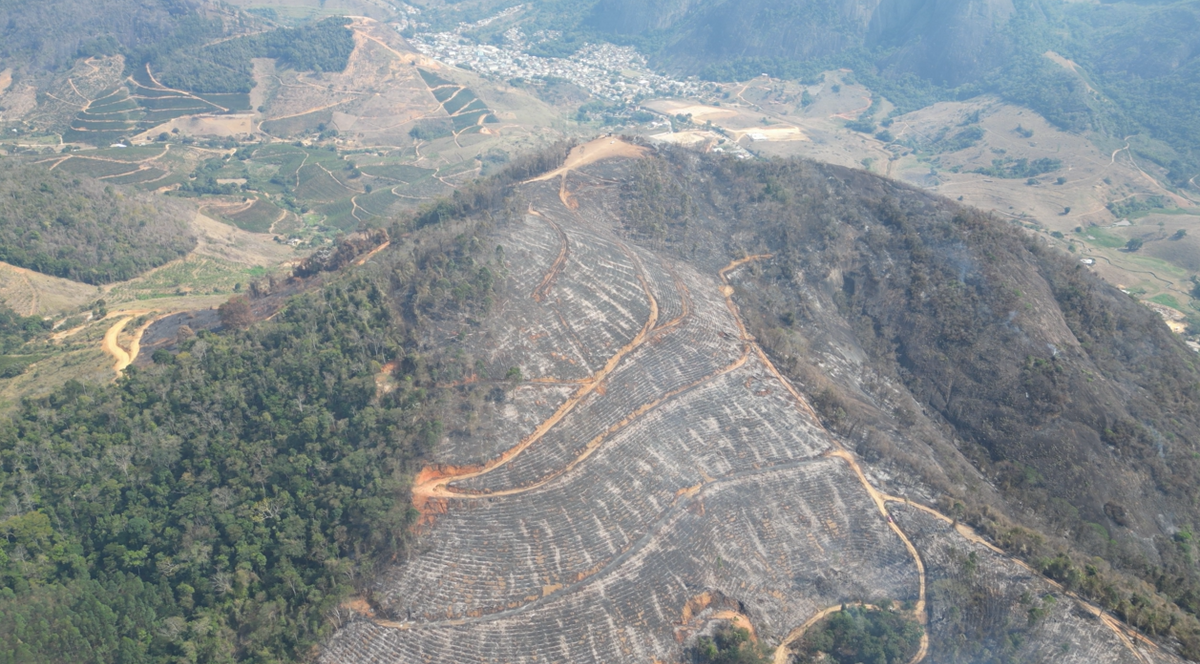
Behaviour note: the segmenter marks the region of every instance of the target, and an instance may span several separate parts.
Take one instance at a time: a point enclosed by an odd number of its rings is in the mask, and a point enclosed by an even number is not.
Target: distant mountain
[[[624,36],[656,35],[662,42],[661,56],[678,66],[695,67],[741,59],[796,60],[831,56],[859,48],[886,50],[891,63],[940,82],[959,84],[996,65],[1011,48],[1002,29],[1016,11],[1011,0],[970,0],[964,3],[947,0],[816,0],[800,3],[777,0],[753,0],[746,2],[687,0],[662,0],[646,3],[630,0],[599,0],[588,20],[588,25],[601,32]]]
[[[646,3],[635,0],[599,0],[587,22],[598,31],[624,36],[658,34],[663,40],[662,55],[674,64],[694,67],[740,59],[795,60],[829,56],[864,47],[893,51],[888,58],[892,63],[937,81],[959,84],[996,65],[1012,49],[1002,29],[1016,11],[1011,0],[825,0],[800,3],[777,0],[753,0],[747,2],[684,0],[662,0]]]
[[[863,82],[904,110],[914,110],[937,101],[993,93],[1037,111],[1059,127],[1074,131],[1091,130],[1120,137],[1146,132],[1159,141],[1140,148],[1140,155],[1165,167],[1174,186],[1182,186],[1200,171],[1200,61],[1200,1],[1071,3],[1054,0],[768,0],[597,0],[578,27],[593,36],[635,43],[662,67],[715,80],[744,80],[764,72],[783,78],[806,78],[833,67],[851,67]],[[1046,56],[1052,52],[1065,56],[1075,68],[1064,67]],[[546,2],[547,12],[558,5]]]

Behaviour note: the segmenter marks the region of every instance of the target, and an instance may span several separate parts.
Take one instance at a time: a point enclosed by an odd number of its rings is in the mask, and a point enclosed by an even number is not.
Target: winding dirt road
[[[646,342],[655,328],[659,313],[658,305],[641,270],[637,275],[650,306],[650,315],[640,331],[631,341],[620,349],[547,419],[515,446],[481,466],[452,467],[448,466],[432,466],[422,470],[415,479],[412,494],[413,505],[423,515],[419,523],[429,523],[430,509],[436,500],[467,495],[448,487],[448,483],[478,477],[491,471],[519,455],[552,429],[588,395],[597,388],[625,357]]]
[[[483,495],[494,497],[517,495],[538,489],[578,467],[597,452],[617,433],[667,401],[744,365],[752,353],[760,360],[792,397],[794,404],[820,426],[820,420],[808,402],[776,367],[748,330],[733,298],[735,291],[729,280],[730,274],[747,263],[773,258],[770,254],[749,256],[734,261],[719,271],[720,291],[739,331],[744,351],[736,361],[688,385],[677,388],[637,408],[588,442],[577,456],[561,468],[533,484],[511,489],[495,491],[460,490],[449,486],[453,482],[476,478],[491,472],[524,452],[556,426],[586,397],[599,387],[627,356],[663,331],[677,324],[690,313],[686,304],[683,315],[658,326],[659,307],[645,277],[643,268],[634,253],[621,246],[634,265],[650,308],[649,316],[636,336],[609,358],[605,365],[580,383],[578,388],[557,410],[517,444],[484,464],[472,466],[430,466],[421,471],[415,479],[412,494],[413,505],[422,514],[417,526],[427,525],[447,509],[449,499]],[[853,454],[830,433],[831,447],[822,457],[840,459],[847,463],[891,529],[904,544],[918,572],[918,599],[911,614],[924,627],[918,650],[908,664],[917,664],[925,659],[929,650],[926,571],[919,552],[888,512],[888,503],[903,503],[953,525],[960,536],[1004,556],[1003,551],[966,526],[930,507],[881,492],[871,484]],[[1135,633],[1132,638],[1114,618],[1051,580],[1046,581],[1097,616],[1143,664],[1151,664],[1133,643],[1136,639],[1156,648],[1152,642]],[[773,653],[774,664],[787,664],[794,646],[812,626],[844,606],[840,604],[820,611],[789,632]],[[565,263],[566,243],[562,241],[559,256],[531,297],[540,302]],[[685,492],[688,499],[722,480],[705,477],[703,482]],[[106,347],[111,336],[115,347],[115,337],[131,318],[126,318],[112,328],[106,338]],[[1010,558],[1039,578],[1045,578],[1018,559]],[[407,629],[408,625],[388,622],[387,626]],[[561,229],[551,222],[563,240]],[[870,605],[856,604],[871,609],[879,608]],[[587,581],[580,579],[573,587]],[[531,209],[532,214],[546,218]]]
[[[1005,552],[980,536],[972,529],[930,507],[881,492],[870,483],[852,453],[847,450],[831,435],[835,447],[824,456],[840,458],[849,465],[892,529],[904,543],[918,568],[919,586],[919,599],[914,610],[915,616],[924,628],[929,621],[926,606],[926,575],[923,563],[916,548],[891,517],[887,509],[887,502],[903,503],[927,513],[944,522],[954,524],[957,533],[969,541],[980,544],[997,553],[1003,555],[1073,599],[1099,618],[1141,663],[1152,664],[1134,645],[1134,638],[1156,650],[1158,646],[1145,637],[1134,632],[1133,640],[1116,619],[1051,579],[1046,578],[1020,559],[1008,556]],[[773,657],[774,664],[787,664],[793,646],[807,630],[825,617],[841,609],[840,605],[823,610],[789,633],[777,648]],[[723,282],[722,290],[743,334],[748,337],[736,306],[732,300],[733,288],[728,282],[728,274],[747,262],[768,259],[771,255],[758,255],[734,261],[719,273]],[[764,363],[792,395],[801,409],[813,416],[815,422],[824,429],[812,409],[751,338],[746,340],[752,344]],[[928,630],[924,629],[919,648],[908,664],[918,664],[927,656],[929,645]]]
[[[150,311],[127,311],[120,314],[121,318],[106,331],[102,343],[103,350],[112,356],[115,361],[113,369],[118,378],[124,370],[136,360],[140,352],[140,342],[145,332],[159,318],[150,318],[139,327],[133,334],[128,351],[120,345],[118,340],[119,336],[129,323],[138,317],[151,313]]]

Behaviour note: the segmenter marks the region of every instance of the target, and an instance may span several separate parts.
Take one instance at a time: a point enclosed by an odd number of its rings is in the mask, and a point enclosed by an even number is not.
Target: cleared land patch
[[[735,300],[738,269],[772,257],[751,255],[707,272],[670,262],[644,247],[631,246],[616,232],[621,222],[609,215],[630,160],[611,160],[578,166],[597,149],[576,151],[569,166],[520,186],[530,209],[496,230],[510,271],[500,314],[489,317],[461,341],[461,352],[476,359],[476,373],[463,376],[455,385],[476,385],[518,371],[520,387],[477,414],[479,429],[497,434],[458,439],[415,479],[412,502],[421,513],[417,553],[394,567],[375,588],[376,610],[338,632],[321,655],[324,662],[396,661],[676,661],[688,639],[714,620],[742,620],[786,662],[791,645],[821,618],[848,602],[884,597],[898,600],[924,626],[929,611],[926,569],[916,544],[892,515],[900,504],[947,525],[952,519],[877,490],[838,439],[823,428],[804,396],[784,378],[747,330]],[[959,527],[951,536],[996,551],[969,529]],[[1102,646],[1119,658],[1124,644],[1119,638]],[[914,662],[931,652],[927,633]]]

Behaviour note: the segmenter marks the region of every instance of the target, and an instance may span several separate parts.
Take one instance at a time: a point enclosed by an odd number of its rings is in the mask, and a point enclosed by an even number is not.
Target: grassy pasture
[[[204,112],[204,109],[187,110],[189,109],[169,109],[165,110],[148,111],[143,117],[140,123],[142,131],[183,116]]]
[[[268,275],[268,269],[260,266],[246,266],[206,256],[191,256],[185,259],[170,263],[136,280],[119,285],[111,291],[109,299],[115,302],[132,302],[178,297],[232,294],[237,283],[246,284],[253,280]]]
[[[1160,294],[1149,299],[1149,301],[1182,311],[1183,308],[1173,295],[1163,293],[1165,294]]]
[[[262,130],[275,136],[288,136],[302,132],[321,123],[328,123],[332,121],[333,113],[332,109],[326,109],[288,118],[264,121],[261,126]]]
[[[70,143],[103,144],[115,142],[129,132],[103,132],[69,129],[62,134],[63,142]]]
[[[460,112],[484,111],[489,110],[486,104],[482,100],[476,99],[458,111]]]
[[[318,213],[324,216],[324,225],[344,231],[356,230],[361,220],[365,220],[365,216],[359,213],[359,218],[354,217],[354,208],[350,196],[346,198],[315,208]]]
[[[428,86],[432,87],[449,86],[457,85],[456,84],[424,69],[418,69],[419,74]]]
[[[1083,230],[1083,232],[1078,234],[1080,239],[1100,247],[1109,248],[1116,248],[1125,246],[1127,240],[1118,236],[1109,230],[1098,227],[1091,227]]]
[[[433,89],[432,94],[439,103],[444,104],[459,94],[462,88],[456,87],[442,87],[444,88]]]
[[[127,162],[135,162],[158,158],[166,154],[167,150],[164,146],[153,145],[155,146],[132,146],[125,148],[104,148],[86,153],[90,157],[94,157]]]
[[[149,111],[162,110],[186,110],[198,113],[211,112],[220,110],[214,105],[196,98],[190,97],[175,96],[173,97],[162,97],[154,99],[147,99],[142,101],[141,105]]]
[[[88,106],[86,113],[90,115],[103,115],[117,113],[141,111],[141,108],[137,101],[127,96],[122,98],[118,98],[113,101],[101,104],[94,102]]]
[[[136,99],[155,99],[179,97],[179,93],[175,91],[156,89],[139,85],[132,86],[133,96]]]
[[[481,120],[491,112],[485,109],[483,110],[470,112],[455,116],[452,119],[455,130],[459,131],[478,124]]]
[[[250,95],[247,93],[215,93],[209,94],[198,94],[197,96],[210,103],[227,109],[231,111],[245,111],[251,109]]]
[[[469,90],[463,89],[460,93],[443,103],[443,107],[447,113],[452,115],[467,107],[473,103],[479,101],[477,97]]]
[[[358,206],[372,216],[386,216],[391,207],[403,200],[393,194],[390,189],[375,190],[372,193],[358,196],[356,200]]]
[[[98,120],[78,117],[71,122],[70,128],[81,132],[120,132],[136,126],[136,122],[131,120],[116,120],[106,119]]]

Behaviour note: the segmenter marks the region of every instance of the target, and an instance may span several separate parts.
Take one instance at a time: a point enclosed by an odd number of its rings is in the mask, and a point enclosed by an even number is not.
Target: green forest
[[[0,260],[46,274],[91,284],[103,284],[130,279],[148,270],[185,255],[195,247],[196,241],[189,230],[190,210],[180,204],[146,194],[84,178],[49,170],[43,165],[21,163],[12,159],[0,159]]]
[[[712,636],[700,636],[690,650],[690,659],[693,664],[767,664],[770,659],[748,630],[723,623],[714,632]]]
[[[792,660],[793,664],[814,664],[818,662],[830,662],[838,664],[906,664],[919,647],[922,629],[918,623],[893,611],[858,608],[847,608],[833,614],[806,633]]]
[[[338,624],[335,608],[369,579],[376,562],[402,553],[414,515],[405,495],[411,471],[441,437],[440,392],[432,387],[429,361],[420,354],[421,319],[481,311],[489,305],[497,267],[475,223],[459,221],[418,231],[413,244],[380,257],[383,264],[338,278],[334,284],[295,298],[269,323],[184,338],[176,354],[159,351],[150,366],[130,368],[115,386],[91,387],[72,382],[45,399],[27,401],[0,431],[0,663],[157,662],[288,662],[306,658],[311,646]],[[392,391],[379,392],[376,382],[388,362],[398,362]],[[24,324],[16,319],[5,325],[20,336]]]
[[[280,66],[300,71],[337,72],[344,70],[354,49],[353,34],[346,26],[350,20],[342,18],[329,18],[315,24],[294,28],[279,28],[260,35],[250,35],[204,47],[197,52],[187,48],[174,49],[151,60],[152,67],[160,73],[159,79],[167,86],[203,93],[247,93],[253,88],[251,58],[275,58]]]

